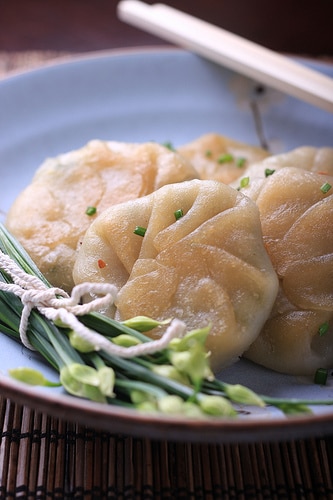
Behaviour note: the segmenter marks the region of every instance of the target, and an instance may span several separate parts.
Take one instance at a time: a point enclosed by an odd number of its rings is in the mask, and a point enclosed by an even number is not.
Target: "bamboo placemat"
[[[333,438],[302,440],[276,443],[202,444],[162,441],[154,441],[110,434],[54,418],[22,406],[0,397],[0,422],[1,430],[0,453],[0,499],[7,500],[16,498],[33,499],[146,499],[231,499],[333,499]],[[0,53],[0,77],[13,70],[35,67],[46,61],[65,55],[48,52]]]
[[[333,482],[331,466],[333,458],[332,440],[313,439],[275,443],[249,443],[226,445],[179,443],[167,441],[154,441],[110,434],[56,419],[2,399],[0,403],[0,423],[2,428],[0,450],[0,499],[20,498],[35,499],[86,499],[90,498],[131,499],[234,499],[333,499]]]

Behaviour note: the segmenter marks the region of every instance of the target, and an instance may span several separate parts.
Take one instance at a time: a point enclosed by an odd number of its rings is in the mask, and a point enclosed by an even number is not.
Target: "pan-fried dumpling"
[[[86,213],[87,207],[93,207],[91,211],[97,214],[111,205],[143,196],[168,183],[173,183],[196,178],[197,174],[192,166],[178,154],[161,145],[155,143],[133,144],[94,140],[82,148],[45,161],[35,174],[32,182],[15,201],[9,212],[6,223],[10,231],[18,238],[49,281],[54,285],[69,291],[73,287],[72,272],[78,243],[95,217]]]
[[[244,170],[250,165],[263,159],[268,156],[268,152],[262,148],[239,142],[217,134],[211,133],[202,136],[187,144],[180,146],[177,150],[183,157],[190,161],[198,172],[201,179],[217,180],[224,183],[228,184],[241,176]]]
[[[280,290],[272,312],[261,333],[245,355],[250,359],[269,368],[286,373],[297,374],[312,374],[320,367],[333,367],[333,234],[332,230],[333,214],[333,177],[299,169],[286,167],[276,172],[264,181],[256,201],[261,216],[264,243],[280,281]]]
[[[254,340],[268,316],[277,294],[277,278],[263,245],[258,210],[252,201],[235,190],[217,181],[192,180],[188,182],[165,186],[146,197],[111,207],[103,212],[88,229],[78,254],[74,270],[74,283],[89,282],[110,282],[116,284],[119,290],[116,306],[115,317],[121,321],[137,315],[145,315],[158,319],[176,317],[184,320],[189,329],[212,325],[207,347],[212,351],[213,368],[218,369],[236,359]],[[133,232],[136,226],[147,228],[143,238]],[[184,215],[176,221],[174,213],[181,209]]]

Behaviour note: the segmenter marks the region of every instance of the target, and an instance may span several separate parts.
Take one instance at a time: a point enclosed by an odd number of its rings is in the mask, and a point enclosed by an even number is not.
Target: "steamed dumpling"
[[[211,133],[202,136],[187,144],[183,145],[177,149],[182,156],[191,162],[199,174],[201,179],[217,180],[224,183],[228,184],[241,176],[244,170],[250,165],[263,159],[268,156],[268,152],[262,148],[239,142],[217,134]]]
[[[264,181],[258,194],[256,202],[260,212],[264,243],[280,281],[280,290],[272,312],[261,333],[246,354],[248,358],[269,368],[286,373],[299,374],[312,374],[320,367],[333,367],[333,234],[332,230],[333,214],[333,177],[299,169],[287,167],[276,172]],[[323,336],[318,333],[323,325],[327,331]],[[328,190],[324,189],[325,184]]]
[[[119,290],[114,316],[121,321],[137,315],[145,315],[158,319],[177,317],[185,321],[189,329],[212,325],[207,347],[212,353],[212,363],[215,370],[234,360],[253,342],[269,314],[277,293],[277,279],[263,245],[258,210],[252,201],[228,186],[216,181],[193,180],[188,182],[166,186],[143,198],[111,207],[103,212],[88,229],[78,254],[74,270],[74,283],[89,282],[110,282],[116,284]],[[136,226],[147,228],[143,238],[133,232]],[[181,209],[184,215],[176,221],[174,212]]]
[[[23,245],[49,281],[54,285],[69,291],[73,287],[72,272],[78,243],[95,217],[86,214],[87,207],[95,207],[96,215],[111,205],[143,196],[168,183],[173,183],[196,178],[197,174],[192,166],[178,154],[157,143],[133,144],[93,140],[82,148],[45,161],[36,173],[31,183],[15,201],[8,214],[6,226]]]
[[[327,175],[333,176],[333,148],[329,147],[318,148],[307,146],[303,146],[288,152],[270,156],[260,161],[248,166],[242,173],[241,178],[249,178],[249,185],[242,191],[247,195],[251,197],[251,199],[255,200],[259,192],[264,179],[280,169],[288,167],[292,167]],[[233,187],[238,188],[240,184],[240,180],[238,179],[232,183]]]

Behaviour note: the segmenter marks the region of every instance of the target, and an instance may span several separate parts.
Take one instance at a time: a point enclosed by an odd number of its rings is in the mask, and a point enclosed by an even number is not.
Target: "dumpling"
[[[178,154],[161,145],[155,143],[133,144],[94,140],[82,148],[45,161],[37,171],[31,183],[18,197],[9,211],[6,222],[7,227],[23,245],[49,281],[54,285],[69,291],[73,287],[72,272],[78,243],[93,220],[100,212],[111,205],[143,196],[168,183],[174,183],[196,178],[197,174],[193,167]],[[96,215],[86,214],[87,207],[92,207],[92,213],[96,208]]]
[[[212,365],[216,370],[233,361],[253,342],[267,318],[276,297],[278,285],[277,278],[263,245],[261,229],[257,207],[251,200],[235,190],[217,181],[192,180],[187,182],[165,186],[146,197],[111,207],[103,212],[88,229],[78,254],[74,269],[74,283],[89,282],[112,282],[119,288],[114,314],[117,319],[124,320],[137,315],[145,315],[158,319],[177,317],[185,321],[189,329],[213,325],[208,340],[208,348],[212,354]],[[143,238],[132,231],[138,226],[146,229]],[[179,209],[184,214],[177,221],[174,215]]]
[[[226,137],[217,134],[211,133],[202,136],[187,144],[180,146],[177,150],[182,156],[192,163],[202,179],[216,180],[228,184],[241,176],[244,170],[250,165],[267,157],[269,153],[264,149],[236,141]]]
[[[256,203],[259,209],[262,226],[264,243],[280,281],[279,293],[271,314],[262,331],[245,355],[248,358],[269,368],[286,373],[295,374],[312,374],[320,367],[324,368],[333,367],[333,234],[332,230],[333,214],[333,177],[299,169],[286,167],[276,172],[264,181],[257,197]]]
[[[240,179],[245,178],[249,179],[248,186],[241,191],[255,200],[259,192],[264,179],[280,169],[288,167],[292,167],[327,175],[333,176],[333,148],[329,147],[318,148],[307,146],[303,146],[284,153],[270,156],[247,167],[242,173],[242,177],[230,184],[237,189],[240,185]]]

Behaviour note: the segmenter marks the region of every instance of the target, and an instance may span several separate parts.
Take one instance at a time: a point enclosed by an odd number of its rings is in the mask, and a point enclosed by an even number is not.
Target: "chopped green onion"
[[[181,209],[179,209],[175,211],[174,214],[176,220],[179,220],[182,216],[183,218],[184,213],[183,215],[183,210]]]
[[[221,164],[222,163],[232,162],[234,159],[233,155],[227,153],[225,154],[220,156],[217,161]]]
[[[147,229],[143,227],[139,226],[136,226],[136,227],[133,232],[134,232],[134,234],[138,235],[143,237],[145,234]]]
[[[242,157],[238,157],[240,158],[237,158],[236,163],[237,167],[242,168],[245,164],[246,162],[246,158]]]
[[[249,177],[245,177],[240,180],[240,188],[243,188],[248,186],[250,181],[250,178]]]
[[[171,142],[167,142],[163,143],[163,146],[170,150],[171,151],[176,151],[176,150]]]
[[[97,210],[97,208],[93,206],[88,206],[85,212],[87,214],[85,215],[91,216],[96,214]]]
[[[267,168],[265,170],[265,177],[267,177],[271,175],[275,172],[275,169],[271,169]]]
[[[325,322],[319,326],[318,332],[320,336],[323,336],[328,332],[329,326],[328,320],[327,322]]]
[[[323,184],[320,189],[321,189],[321,191],[325,194],[333,187],[327,182]]]
[[[327,381],[328,371],[328,370],[323,368],[319,368],[316,372],[314,378],[314,383],[317,384],[321,385],[325,385]]]

